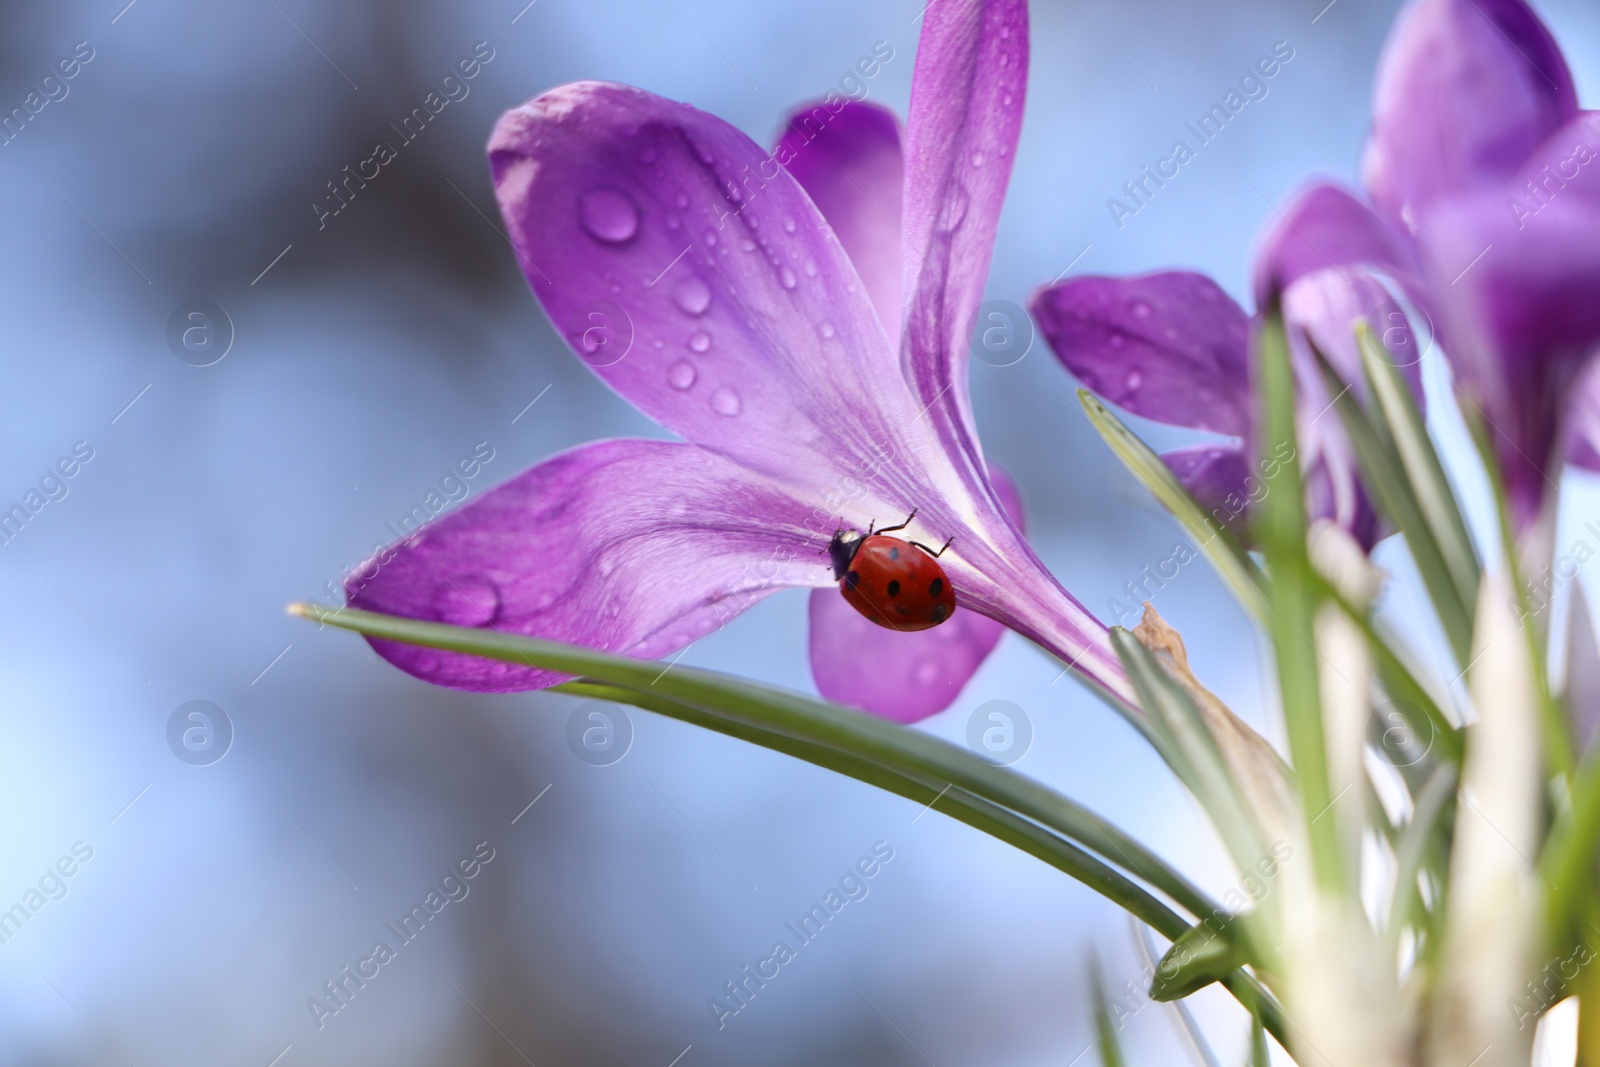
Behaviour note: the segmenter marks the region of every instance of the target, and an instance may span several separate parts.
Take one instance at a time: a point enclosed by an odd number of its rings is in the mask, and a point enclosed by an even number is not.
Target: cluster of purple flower
[[[647,658],[674,653],[779,588],[812,587],[811,663],[824,695],[907,722],[946,708],[1008,627],[1048,648],[1114,700],[1134,701],[1104,624],[1061,587],[1027,545],[1005,479],[983,457],[967,394],[967,354],[1021,122],[1029,52],[1026,0],[933,0],[926,14],[906,124],[880,105],[836,99],[813,130],[803,105],[771,155],[723,120],[632,87],[591,81],[557,87],[503,116],[488,149],[499,204],[531,286],[553,323],[576,323],[597,299],[625,305],[634,333],[627,357],[593,369],[608,384],[683,441],[595,441],[543,462],[396,546],[375,579],[350,586],[352,606],[424,619],[446,619],[470,588],[477,625]],[[1424,312],[1451,361],[1458,392],[1489,428],[1516,523],[1525,530],[1548,522],[1550,489],[1563,458],[1600,470],[1600,400],[1581,378],[1600,337],[1600,169],[1590,165],[1594,129],[1556,42],[1524,0],[1415,0],[1401,17],[1382,60],[1361,192],[1317,182],[1279,213],[1255,256],[1255,303],[1283,308],[1299,385],[1298,447],[1311,515],[1335,521],[1368,546],[1384,533],[1340,420],[1321,417],[1331,402],[1312,351],[1362,390],[1354,325],[1364,319],[1407,341],[1406,306]],[[1225,437],[1163,457],[1202,506],[1246,531],[1256,458],[1278,454],[1262,436],[1249,359],[1253,317],[1204,275],[1166,271],[1134,277],[1074,276],[1035,293],[1031,309],[1059,358],[1086,385],[1131,413]],[[941,562],[962,608],[947,625],[913,634],[873,626],[846,606],[819,551],[818,507],[857,529],[917,512],[907,538],[954,543]],[[374,639],[382,656],[430,682],[482,691],[526,690],[562,680],[552,672]],[[1414,360],[1404,373],[1421,398]]]

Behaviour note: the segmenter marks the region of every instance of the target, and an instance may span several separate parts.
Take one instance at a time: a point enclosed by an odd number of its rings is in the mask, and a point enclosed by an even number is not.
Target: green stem
[[[933,783],[935,791],[948,785],[1018,813],[1151,884],[1199,920],[1213,913],[1219,906],[1184,876],[1109,821],[1031,778],[992,764],[967,751],[926,733],[775,687],[696,668],[629,659],[557,643],[349,609],[302,603],[292,610],[314,620],[377,637],[592,677],[601,682],[699,707],[730,721],[761,727],[763,734],[815,745]]]

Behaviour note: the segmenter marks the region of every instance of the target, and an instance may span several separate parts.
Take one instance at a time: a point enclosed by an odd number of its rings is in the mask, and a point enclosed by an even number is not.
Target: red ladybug
[[[951,584],[938,560],[953,539],[936,551],[919,543],[886,535],[906,528],[915,516],[915,509],[904,523],[875,532],[870,525],[866,536],[839,528],[832,537],[828,549],[835,578],[846,601],[868,619],[884,627],[900,631],[918,631],[932,628],[949,619],[957,604]]]

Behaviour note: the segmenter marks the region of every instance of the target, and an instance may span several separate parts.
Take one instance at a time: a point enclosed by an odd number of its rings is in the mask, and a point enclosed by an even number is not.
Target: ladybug
[[[916,516],[915,509],[903,523],[874,532],[871,525],[865,537],[855,530],[836,529],[828,547],[834,576],[846,601],[868,619],[884,627],[900,631],[921,631],[938,625],[947,620],[956,609],[955,593],[941,565],[936,561],[953,541],[953,537],[936,552],[927,546],[887,535],[905,529]]]

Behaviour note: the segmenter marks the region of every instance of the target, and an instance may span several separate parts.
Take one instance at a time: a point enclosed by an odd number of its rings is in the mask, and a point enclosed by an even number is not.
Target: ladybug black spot
[[[942,594],[944,586],[944,582],[943,578],[934,578],[929,586],[929,595],[936,598]]]
[[[887,593],[889,597],[893,598],[898,596],[901,590],[900,582],[897,580],[891,580],[888,584],[887,589]]]
[[[851,589],[855,589],[859,585],[860,575],[858,571],[852,569],[845,574],[844,581],[845,585]]]
[[[947,616],[947,610],[943,604],[935,606],[930,614],[930,617],[934,623],[941,623]]]

